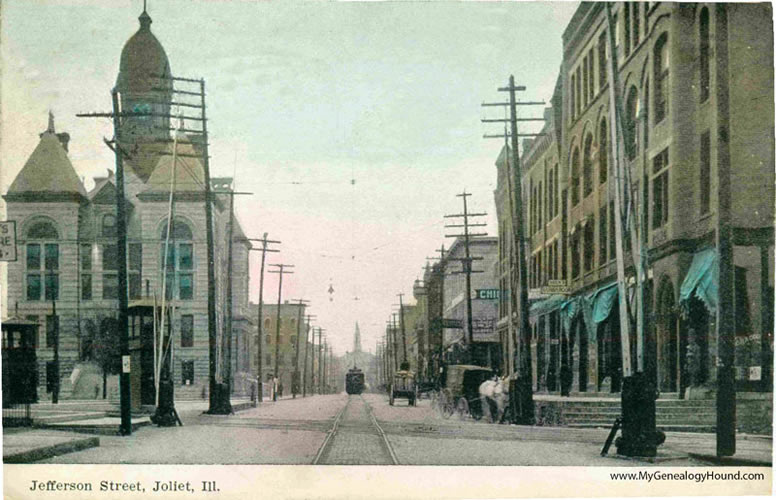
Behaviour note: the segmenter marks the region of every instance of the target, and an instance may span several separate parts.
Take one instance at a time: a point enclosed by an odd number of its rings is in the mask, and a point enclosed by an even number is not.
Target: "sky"
[[[293,264],[295,273],[283,279],[283,300],[305,298],[338,355],[352,348],[354,325],[359,322],[364,349],[373,351],[402,292],[406,303],[414,303],[411,287],[436,249],[453,241],[444,237],[444,214],[461,213],[461,190],[470,191],[469,207],[487,214],[488,234],[497,235],[493,192],[496,186],[495,161],[504,142],[483,139],[481,135],[502,133],[500,125],[482,124],[480,118],[504,118],[501,108],[481,108],[482,102],[501,102],[508,96],[497,91],[513,73],[516,83],[527,87],[520,99],[550,101],[562,55],[561,35],[578,4],[574,2],[320,2],[213,0],[147,0],[154,33],[166,50],[173,75],[206,79],[212,176],[236,176],[236,190],[252,193],[235,199],[236,214],[247,237],[280,240],[280,253],[268,255],[268,263]],[[113,136],[110,120],[76,118],[77,113],[109,110],[122,46],[138,29],[143,0],[5,0],[2,6],[0,53],[2,57],[2,122],[0,126],[0,192],[4,193],[36,145],[50,109],[55,115],[57,130],[71,134],[69,158],[89,189],[93,178],[113,168],[113,156],[101,139]],[[259,252],[251,252],[251,301],[258,298]],[[264,302],[277,302],[277,275],[265,275]],[[542,107],[521,107],[522,116],[542,116]]]

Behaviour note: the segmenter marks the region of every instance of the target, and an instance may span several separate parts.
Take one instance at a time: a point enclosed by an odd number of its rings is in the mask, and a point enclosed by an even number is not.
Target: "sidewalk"
[[[3,435],[3,463],[28,463],[89,448],[98,447],[100,443],[99,438],[70,432],[32,429],[18,430],[6,429]]]

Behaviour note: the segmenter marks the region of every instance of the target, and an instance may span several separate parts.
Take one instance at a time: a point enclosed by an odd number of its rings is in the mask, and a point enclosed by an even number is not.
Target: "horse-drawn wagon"
[[[394,373],[389,389],[389,404],[393,405],[396,398],[407,398],[409,406],[415,406],[417,398],[417,390],[415,376],[414,372],[407,370],[401,370]]]
[[[491,379],[495,373],[489,368],[472,365],[449,365],[444,368],[440,382],[440,386],[433,403],[446,419],[456,413],[461,419],[469,415],[478,420],[484,415],[479,388],[482,383]]]

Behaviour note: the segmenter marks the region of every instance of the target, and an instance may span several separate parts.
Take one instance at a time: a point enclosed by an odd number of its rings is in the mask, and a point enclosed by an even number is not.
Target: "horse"
[[[509,400],[508,379],[495,377],[482,383],[479,387],[480,402],[482,407],[483,415],[487,415],[492,423],[500,423],[509,404]]]

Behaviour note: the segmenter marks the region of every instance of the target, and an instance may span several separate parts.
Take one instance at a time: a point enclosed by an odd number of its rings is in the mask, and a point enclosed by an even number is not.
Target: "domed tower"
[[[128,151],[132,158],[129,162],[136,174],[145,182],[150,176],[159,158],[159,153],[165,146],[164,141],[170,138],[169,128],[170,124],[169,116],[172,97],[172,85],[170,65],[164,49],[150,29],[152,21],[145,9],[139,17],[140,28],[125,44],[121,53],[119,73],[115,84],[120,96],[122,112],[149,113],[166,116],[132,116],[122,118],[120,144]]]

